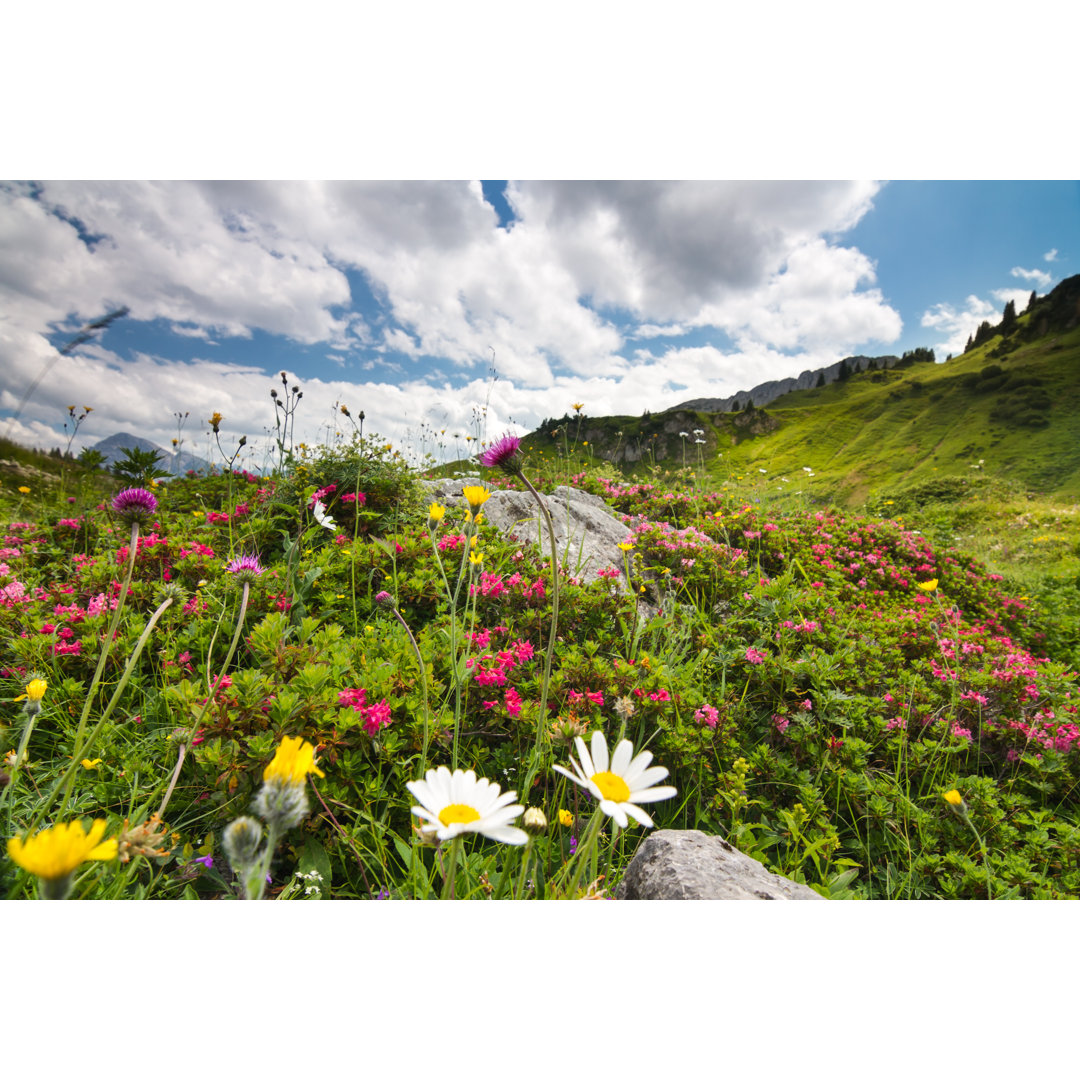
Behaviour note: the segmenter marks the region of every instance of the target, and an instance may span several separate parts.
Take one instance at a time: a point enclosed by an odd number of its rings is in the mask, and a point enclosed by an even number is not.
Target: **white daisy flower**
[[[588,790],[599,800],[599,808],[614,820],[619,827],[627,828],[629,815],[645,827],[653,827],[653,821],[637,804],[665,799],[677,795],[677,789],[671,786],[653,787],[658,781],[668,776],[668,769],[659,766],[648,768],[653,756],[650,751],[643,751],[634,757],[632,742],[624,739],[616,747],[610,761],[606,741],[602,732],[594,731],[591,742],[591,755],[580,735],[575,740],[580,763],[571,758],[574,774],[559,765],[553,766],[556,771]]]
[[[452,774],[446,766],[427,770],[425,780],[411,781],[405,785],[421,805],[412,807],[412,813],[424,821],[420,831],[441,841],[446,841],[464,833],[476,832],[499,842],[518,845],[526,843],[528,836],[520,829],[509,825],[510,821],[522,814],[525,808],[514,803],[516,791],[500,794],[500,786],[482,778],[478,779],[475,772],[456,769]]]
[[[326,508],[321,501],[316,501],[313,508],[313,514],[319,525],[331,531],[336,531],[336,524],[330,515],[326,512]]]

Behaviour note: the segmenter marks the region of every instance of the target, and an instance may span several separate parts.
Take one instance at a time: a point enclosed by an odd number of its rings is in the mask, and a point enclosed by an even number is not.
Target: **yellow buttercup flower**
[[[463,495],[469,505],[471,513],[475,515],[479,512],[480,507],[490,498],[490,492],[479,486],[475,485],[471,485],[463,487]]]
[[[87,834],[80,820],[59,824],[39,832],[25,842],[19,837],[9,838],[7,846],[9,856],[20,867],[50,882],[67,877],[86,860],[110,860],[116,858],[118,849],[116,838],[102,840],[108,823],[102,818],[94,822]]]
[[[567,809],[560,809],[558,812],[559,823],[563,826],[568,827],[573,824],[574,818],[572,814]]]
[[[917,588],[925,592],[932,592],[936,590],[938,586],[938,579],[935,578],[925,582],[917,584]]]
[[[314,764],[314,746],[299,737],[287,737],[282,740],[273,759],[264,771],[264,781],[275,779],[291,784],[302,784],[310,772],[322,778],[325,774]]]

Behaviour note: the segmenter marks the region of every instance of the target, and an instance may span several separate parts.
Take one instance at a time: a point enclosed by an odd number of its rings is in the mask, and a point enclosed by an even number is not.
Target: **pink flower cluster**
[[[311,497],[308,503],[308,509],[314,508],[316,502],[321,502],[325,505],[327,502],[327,496],[336,491],[336,484],[330,484],[325,487],[318,489]]]
[[[493,653],[488,653],[475,657],[469,657],[466,662],[467,669],[475,672],[475,682],[481,686],[503,686],[507,684],[506,672],[534,658],[534,650],[532,644],[524,639],[510,643],[508,647]]]
[[[696,721],[714,730],[719,722],[719,715],[718,711],[715,707],[708,705],[704,705],[694,712],[693,717]]]
[[[745,652],[745,657],[748,662],[752,664],[760,664],[768,659],[768,653],[762,650],[756,649],[752,647],[748,647]]]
[[[586,701],[598,706],[604,706],[604,699],[602,691],[587,691],[583,693],[575,690],[570,690],[567,695],[568,699],[571,703],[576,704]]]
[[[391,723],[391,710],[385,697],[379,702],[371,705],[367,704],[366,691],[362,688],[350,688],[338,692],[338,704],[344,707],[350,707],[361,715],[364,729],[369,736],[375,737],[380,730]]]
[[[465,542],[466,538],[464,534],[456,534],[446,533],[437,541],[437,549],[442,553],[455,550],[460,544]]]

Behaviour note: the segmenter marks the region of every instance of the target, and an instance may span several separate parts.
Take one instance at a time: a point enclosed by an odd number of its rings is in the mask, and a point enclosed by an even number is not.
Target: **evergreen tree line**
[[[1001,321],[996,326],[984,321],[979,325],[974,335],[969,336],[964,351],[965,353],[985,343],[998,334],[1005,338],[1016,328],[1017,314],[1014,300],[1009,300],[1004,307]],[[1034,307],[1038,299],[1036,291],[1032,290],[1025,312],[1030,312]]]

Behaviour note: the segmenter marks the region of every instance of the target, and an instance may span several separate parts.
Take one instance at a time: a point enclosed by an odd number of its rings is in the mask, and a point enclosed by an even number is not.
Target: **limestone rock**
[[[616,899],[673,900],[743,899],[784,900],[820,900],[825,898],[808,887],[767,870],[763,864],[739,851],[722,838],[708,835],[698,830],[659,830],[649,836],[636,853],[615,893]]]
[[[552,517],[559,560],[570,575],[585,581],[595,579],[598,570],[614,567],[619,570],[624,590],[628,588],[624,575],[624,556],[617,544],[630,540],[630,531],[600,497],[575,488],[562,486],[555,489],[550,496],[541,495]],[[506,535],[524,542],[540,543],[543,555],[549,553],[549,540],[546,529],[541,530],[536,502],[530,492],[494,489],[483,507],[484,519]],[[433,498],[451,502],[459,496],[464,486],[482,483],[477,477],[462,480],[426,481]]]

